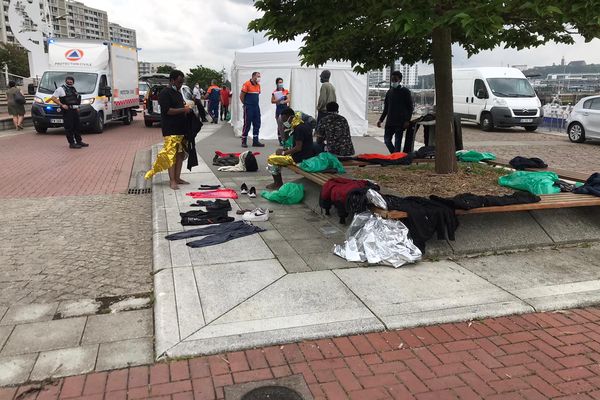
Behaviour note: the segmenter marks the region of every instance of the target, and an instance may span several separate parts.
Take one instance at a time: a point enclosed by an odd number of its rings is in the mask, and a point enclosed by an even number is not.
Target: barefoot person
[[[25,112],[25,103],[22,101],[25,99],[14,81],[9,81],[9,88],[6,93],[7,97],[8,112],[11,116],[16,130],[23,130],[23,123]]]
[[[185,151],[184,135],[186,130],[186,116],[192,109],[186,104],[180,91],[184,81],[184,73],[178,70],[173,70],[170,74],[170,85],[159,93],[159,103],[161,110],[161,118],[162,132],[164,139],[163,149],[158,153],[157,158],[151,170],[146,173],[145,178],[149,179],[155,174],[168,168],[170,182],[170,187],[174,190],[179,189],[179,184],[188,184],[188,182],[182,180],[180,176],[183,162],[186,156]]]

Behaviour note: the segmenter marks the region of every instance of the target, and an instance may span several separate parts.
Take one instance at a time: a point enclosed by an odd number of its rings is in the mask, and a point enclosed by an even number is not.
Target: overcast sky
[[[166,61],[172,62],[185,71],[199,64],[219,70],[224,66],[228,71],[232,64],[234,50],[252,46],[253,38],[256,44],[266,41],[262,35],[248,32],[247,27],[248,23],[259,15],[252,5],[253,0],[146,0],[142,1],[124,0],[81,0],[89,6],[106,10],[110,21],[136,30],[138,45],[141,49],[140,60],[161,62]],[[489,52],[483,52],[467,60],[465,52],[456,46],[453,50],[454,56],[453,64],[457,67],[476,66],[503,66],[517,64],[525,64],[529,66],[559,64],[562,56],[568,61],[585,59],[588,63],[600,63],[600,40],[595,40],[587,44],[581,39],[573,46],[551,44],[535,49],[520,51],[499,49]],[[432,73],[432,67],[428,65],[421,65],[419,74]]]

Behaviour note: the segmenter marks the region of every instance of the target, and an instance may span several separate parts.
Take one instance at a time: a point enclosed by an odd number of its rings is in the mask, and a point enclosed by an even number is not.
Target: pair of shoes
[[[266,146],[262,143],[261,143],[257,140],[253,142],[252,147],[264,147]]]
[[[74,149],[81,149],[83,146],[81,144],[75,143],[71,143],[70,145],[69,143],[69,148]]]
[[[82,142],[77,143],[82,147],[89,147],[89,144]]]
[[[243,148],[247,148],[248,146],[246,142],[247,141],[242,141],[241,147]]]
[[[24,129],[22,125],[18,125],[16,128],[17,131],[22,130]]]
[[[268,221],[269,217],[269,211],[268,209],[256,208],[256,209],[244,213],[242,218],[244,221],[255,222],[261,222]]]
[[[255,187],[251,187],[248,191],[248,187],[244,182],[241,186],[240,190],[241,194],[249,194],[247,195],[251,198],[256,198],[256,191]]]

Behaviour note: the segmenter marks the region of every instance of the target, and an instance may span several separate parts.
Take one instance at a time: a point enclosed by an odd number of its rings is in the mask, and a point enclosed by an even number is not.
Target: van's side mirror
[[[108,87],[103,88],[103,95],[109,98],[112,97],[112,88],[107,86]]]
[[[480,89],[478,91],[477,89],[476,97],[480,99],[484,99],[488,98],[488,95],[486,90]]]

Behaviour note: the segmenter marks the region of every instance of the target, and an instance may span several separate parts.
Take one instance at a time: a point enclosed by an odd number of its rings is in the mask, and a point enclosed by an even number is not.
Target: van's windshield
[[[74,86],[79,94],[89,94],[94,93],[97,81],[97,74],[92,73],[72,72],[48,71],[43,74],[40,84],[38,88],[40,92],[48,94],[53,94],[56,89],[64,84],[66,76],[71,76],[74,78],[75,82]]]
[[[534,90],[527,79],[521,78],[488,78],[487,81],[490,88],[494,95],[501,97],[535,97],[536,95]]]

